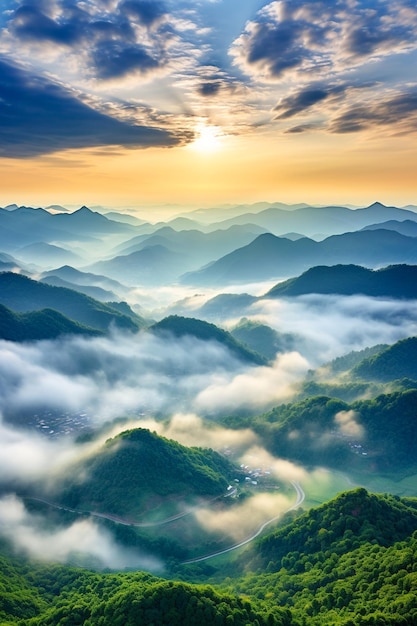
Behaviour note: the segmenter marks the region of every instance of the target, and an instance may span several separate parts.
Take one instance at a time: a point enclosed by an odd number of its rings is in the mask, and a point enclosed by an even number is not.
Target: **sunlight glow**
[[[196,138],[190,147],[202,153],[209,153],[217,151],[221,146],[221,140],[223,136],[221,129],[217,126],[199,125],[196,129]]]

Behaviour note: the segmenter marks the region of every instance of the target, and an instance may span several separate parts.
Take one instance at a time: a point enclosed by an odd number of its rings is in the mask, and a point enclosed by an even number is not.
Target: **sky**
[[[329,1],[195,0],[2,0],[0,12],[0,207],[13,203],[40,206],[58,204],[69,206],[141,207],[150,214],[162,207],[178,213],[184,207],[275,201],[292,203],[368,205],[375,201],[398,206],[417,204],[416,184],[417,150],[417,7],[414,0],[335,0]]]

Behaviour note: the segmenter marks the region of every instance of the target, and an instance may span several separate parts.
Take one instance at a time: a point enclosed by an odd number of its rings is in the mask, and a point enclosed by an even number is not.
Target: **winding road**
[[[40,502],[56,509],[66,511],[80,515],[88,515],[108,520],[121,525],[139,527],[154,527],[166,524],[186,516],[194,512],[195,508],[186,511],[159,521],[151,522],[135,522],[116,516],[99,512],[85,511],[70,508],[40,498],[32,497],[26,497],[30,500]],[[201,562],[233,551],[251,542],[259,536],[267,526],[279,519],[283,514],[296,509],[305,501],[305,494],[300,484],[294,481],[290,481],[296,492],[296,500],[294,504],[285,511],[280,513],[264,522],[255,532],[245,539],[240,542],[229,547],[209,554],[184,561],[183,565]],[[236,489],[227,493],[224,497],[228,497],[236,493]]]
[[[227,553],[237,549],[251,542],[259,536],[267,526],[280,518],[283,514],[282,512],[265,522],[251,535],[242,541],[225,549],[217,551],[201,557],[197,557],[183,562],[183,565],[195,563],[204,561]],[[299,483],[292,481],[291,482],[297,494],[296,502],[283,513],[286,513],[296,509],[305,501],[305,494]]]

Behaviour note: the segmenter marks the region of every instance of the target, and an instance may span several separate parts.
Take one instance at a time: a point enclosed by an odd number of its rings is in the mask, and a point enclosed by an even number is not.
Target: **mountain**
[[[171,281],[176,279],[178,275],[182,273],[189,263],[188,254],[172,251],[161,245],[154,245],[126,255],[117,256],[107,261],[102,261],[95,263],[88,268],[90,271],[103,273],[113,279],[122,281],[126,283],[134,285],[143,284],[149,284],[153,285]]]
[[[309,466],[316,465],[337,468],[344,467],[346,471],[385,472],[395,474],[405,469],[415,467],[415,443],[417,435],[417,422],[415,418],[415,408],[417,404],[417,388],[404,391],[382,394],[373,399],[359,400],[350,403],[324,396],[310,397],[302,401],[278,406],[267,413],[256,417],[233,419],[233,427],[250,427],[261,437],[263,444],[275,456],[288,459]]]
[[[257,301],[256,297],[246,293],[234,294],[222,293],[210,299],[193,312],[201,318],[206,319],[223,321],[225,319],[232,317],[241,316],[245,311],[249,309],[252,304]]]
[[[287,526],[281,528],[258,541],[257,550],[265,564],[272,561],[276,569],[280,569],[282,563],[287,563],[289,554],[296,551],[304,556],[312,556],[314,561],[320,553],[342,554],[357,548],[374,540],[376,545],[387,547],[406,539],[417,529],[417,509],[407,505],[405,500],[388,495],[369,494],[364,488],[358,488],[351,491],[342,493],[331,501],[309,511]]]
[[[274,234],[282,236],[284,233],[293,231],[313,238],[318,234],[332,235],[361,229],[368,225],[391,220],[408,220],[417,221],[417,213],[411,210],[385,206],[378,201],[368,207],[357,209],[351,209],[346,207],[336,206],[318,207],[304,206],[291,210],[277,206],[270,206],[259,212],[241,212],[232,217],[212,224],[212,229],[225,228],[237,224],[251,223],[262,227]]]
[[[414,625],[417,608],[415,592],[417,543],[417,500],[368,493],[364,488],[356,488],[298,516],[288,515],[279,528],[256,541],[231,565],[222,561],[221,566],[205,568],[205,572],[183,567],[180,571],[181,581],[163,579],[144,572],[100,572],[54,564],[31,563],[3,548],[0,558],[0,583],[1,587],[0,620],[6,625],[49,626],[68,624],[113,626],[118,623],[127,626],[143,625],[196,626],[230,625],[239,626],[321,626],[325,625],[355,626],[376,625],[387,626]],[[191,584],[182,580],[198,575],[209,580],[210,584]]]
[[[117,296],[113,292],[94,286],[85,286],[70,282],[52,274],[51,274],[40,279],[40,282],[48,284],[52,286],[63,287],[82,293],[101,302],[108,302],[112,300],[117,300]]]
[[[97,301],[85,295],[69,289],[51,286],[11,272],[0,273],[0,303],[18,312],[27,312],[49,308],[58,311],[66,317],[92,328],[107,332],[112,325],[134,332],[146,324],[138,315],[135,321],[129,317],[120,313],[112,307]]]
[[[385,222],[367,225],[363,230],[374,230],[379,229],[394,230],[406,236],[417,237],[417,223],[413,220],[407,219],[402,221],[394,220],[390,220]]]
[[[201,341],[210,341],[219,343],[226,348],[236,357],[241,360],[257,365],[266,365],[266,359],[243,345],[239,342],[228,332],[210,323],[194,318],[190,318],[172,315],[151,326],[150,331],[159,334],[171,334],[177,337],[191,336]]]
[[[291,626],[292,622],[286,610],[276,608],[270,618],[266,613],[254,607],[250,601],[233,594],[218,590],[208,585],[197,585],[167,580],[144,572],[100,573],[77,568],[55,565],[31,564],[21,558],[0,556],[0,585],[2,589],[0,608],[0,622],[5,625],[55,626],[59,624],[115,626],[155,625],[184,626],[211,626],[226,624],[237,626]]]
[[[144,220],[135,216],[121,212],[115,211],[110,211],[105,213],[105,217],[113,221],[125,223],[129,224],[133,226],[138,226],[148,223]]]
[[[0,339],[18,342],[48,339],[54,339],[62,335],[73,334],[95,336],[101,334],[100,331],[84,326],[71,320],[55,310],[47,309],[25,313],[17,313],[1,304],[0,305]]]
[[[111,220],[102,215],[84,207],[72,213],[51,213],[45,209],[26,207],[17,207],[12,210],[0,209],[0,246],[3,250],[11,251],[33,243],[53,243],[71,241],[91,243],[97,241],[96,237],[106,235],[127,235],[137,232],[134,226]]]
[[[390,263],[412,263],[417,261],[417,246],[414,238],[404,236],[394,231],[376,230],[374,231],[360,231],[332,236],[319,242],[306,238],[292,241],[269,234],[261,235],[248,245],[236,250],[204,268],[184,275],[183,282],[189,284],[219,284],[283,278],[295,273],[303,272],[316,265],[351,264],[361,264],[373,267]]]
[[[417,337],[411,337],[399,341],[389,347],[385,347],[379,352],[364,359],[355,366],[352,371],[352,375],[362,378],[383,381],[391,381],[396,379],[407,378],[417,380]]]
[[[11,271],[16,270],[16,271],[20,269],[20,266],[17,260],[12,256],[3,252],[0,252],[0,271]]]
[[[417,538],[415,532],[417,525],[416,499],[401,499],[386,495],[369,494],[365,489],[360,488],[342,494],[320,507],[313,509],[259,541],[251,566],[252,574],[235,565],[232,583],[228,585],[229,589],[235,586],[250,599],[260,598],[265,610],[277,605],[289,607],[295,623],[312,626],[333,625],[347,626],[371,624],[390,626],[415,623],[417,604],[414,589],[416,574],[414,565],[417,552]]]
[[[86,262],[78,255],[70,251],[58,246],[42,242],[37,243],[33,243],[21,248],[17,249],[14,253],[17,259],[29,264],[34,264],[49,269],[54,267],[58,264],[73,264],[78,265]]]
[[[277,354],[292,351],[295,347],[295,343],[296,339],[294,335],[286,333],[280,333],[268,326],[259,322],[243,318],[230,332],[235,339],[249,347],[256,352],[264,356],[271,361],[275,359]]]
[[[238,247],[248,244],[264,231],[261,227],[249,225],[233,226],[225,230],[219,230],[209,233],[204,233],[193,229],[177,231],[169,225],[160,228],[150,235],[140,235],[118,246],[116,250],[120,253],[126,254],[141,250],[147,247],[161,245],[170,250],[179,253],[186,253],[190,258],[192,267],[199,267],[224,255],[234,250]]]
[[[113,291],[119,295],[128,294],[128,288],[120,283],[105,276],[81,271],[70,266],[66,265],[41,274],[43,279],[52,276],[57,277],[65,281],[76,284],[80,286],[96,286],[106,290]]]
[[[70,476],[54,483],[55,500],[76,509],[89,510],[126,517],[140,518],[154,508],[168,503],[172,506],[174,500],[178,502],[180,510],[186,502],[190,503],[196,498],[210,498],[223,496],[236,474],[236,468],[224,457],[212,450],[197,448],[188,448],[172,440],[165,439],[145,429],[139,428],[124,432],[109,441],[92,457],[71,468]]]
[[[318,266],[311,268],[299,276],[280,283],[272,288],[265,297],[299,296],[312,293],[350,295],[361,294],[377,297],[407,298],[412,299],[417,298],[417,265],[395,265],[377,270],[372,270],[356,265],[338,265],[334,266]]]
[[[81,233],[88,233],[93,235],[98,234],[123,234],[136,231],[132,225],[109,219],[105,216],[98,212],[91,211],[88,207],[83,206],[79,209],[71,213],[57,214],[52,216],[56,225],[63,230],[76,234]]]

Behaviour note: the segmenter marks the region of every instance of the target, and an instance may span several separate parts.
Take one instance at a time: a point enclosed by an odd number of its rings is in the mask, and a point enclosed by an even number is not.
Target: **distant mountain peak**
[[[378,201],[375,201],[375,202],[368,206],[367,208],[371,209],[372,208],[388,208],[384,204]]]

